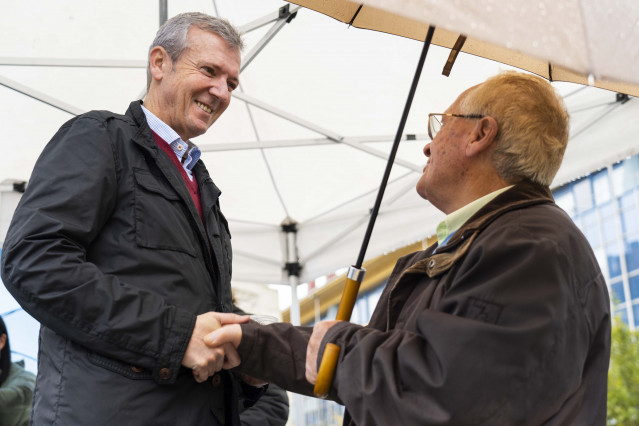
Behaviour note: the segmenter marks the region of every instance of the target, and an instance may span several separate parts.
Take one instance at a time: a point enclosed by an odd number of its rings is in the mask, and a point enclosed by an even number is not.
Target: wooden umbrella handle
[[[340,347],[332,343],[328,343],[325,348],[320,365],[314,389],[315,396],[319,398],[326,398],[329,392],[340,353]],[[351,266],[348,271],[346,283],[339,305],[336,320],[343,321],[349,321],[356,301],[360,285],[364,277],[365,269]]]

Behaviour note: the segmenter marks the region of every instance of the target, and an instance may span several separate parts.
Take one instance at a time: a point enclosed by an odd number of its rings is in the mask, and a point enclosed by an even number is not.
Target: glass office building
[[[614,313],[633,329],[639,329],[639,154],[563,186],[554,191],[556,201],[569,215],[586,236],[595,253],[609,288]]]

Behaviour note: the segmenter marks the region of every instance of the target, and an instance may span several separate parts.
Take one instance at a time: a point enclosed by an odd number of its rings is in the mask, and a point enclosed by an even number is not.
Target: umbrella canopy
[[[603,3],[599,0],[530,1],[526,0],[457,1],[419,0],[368,0],[354,1],[296,0],[295,3],[323,13],[356,27],[376,30],[423,41],[429,24],[437,27],[432,43],[452,49],[466,37],[461,51],[511,65],[531,72],[553,81],[565,81],[591,85],[618,92],[639,96],[639,21],[639,4],[634,0],[616,0]]]

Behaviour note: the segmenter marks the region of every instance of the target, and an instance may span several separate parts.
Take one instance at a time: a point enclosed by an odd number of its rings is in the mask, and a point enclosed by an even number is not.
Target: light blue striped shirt
[[[152,131],[169,144],[182,165],[190,180],[193,181],[192,169],[201,156],[201,152],[198,147],[189,141],[185,142],[180,137],[174,130],[142,105],[142,109],[146,117],[147,122]]]

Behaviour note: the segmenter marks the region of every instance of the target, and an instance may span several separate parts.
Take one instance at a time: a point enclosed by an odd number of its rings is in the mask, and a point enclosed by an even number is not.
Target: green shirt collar
[[[447,215],[444,219],[437,227],[437,237],[439,246],[450,235],[456,231],[471,217],[484,206],[487,204],[500,194],[513,187],[513,185],[507,187],[501,188],[478,199]]]

